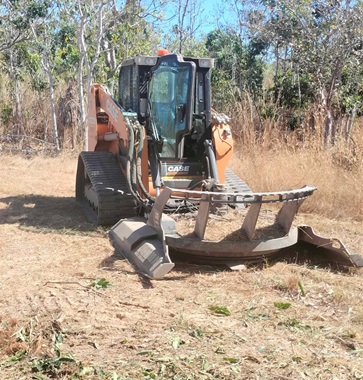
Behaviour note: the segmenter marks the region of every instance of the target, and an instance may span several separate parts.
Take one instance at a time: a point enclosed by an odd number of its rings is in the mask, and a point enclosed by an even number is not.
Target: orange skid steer
[[[223,263],[234,269],[247,262],[256,262],[280,256],[295,256],[299,252],[323,262],[359,267],[363,266],[363,259],[358,255],[350,254],[339,240],[319,238],[309,226],[294,226],[293,222],[300,205],[317,189],[312,186],[277,192],[255,193],[228,166],[233,150],[233,140],[227,117],[212,110],[210,79],[213,60],[204,58],[188,58],[173,54],[154,57],[139,56],[123,62],[120,70],[118,99],[113,98],[105,87],[97,84],[92,85],[89,107],[87,149],[79,155],[76,184],[76,198],[83,203],[87,216],[97,225],[113,226],[108,233],[115,248],[144,275],[156,279],[163,278],[174,266],[169,255],[169,250],[188,260],[207,263]],[[275,215],[268,217],[260,211],[264,204],[274,204]],[[234,219],[233,229],[225,231],[216,223]],[[215,228],[209,231],[209,224],[213,224]],[[259,227],[262,218],[263,226]]]

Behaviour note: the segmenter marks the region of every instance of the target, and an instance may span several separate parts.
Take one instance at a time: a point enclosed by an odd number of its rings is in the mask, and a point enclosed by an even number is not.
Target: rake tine
[[[246,234],[249,240],[252,240],[256,227],[257,222],[259,215],[262,203],[260,201],[262,197],[256,197],[256,203],[252,203],[244,220],[242,227],[242,229]]]

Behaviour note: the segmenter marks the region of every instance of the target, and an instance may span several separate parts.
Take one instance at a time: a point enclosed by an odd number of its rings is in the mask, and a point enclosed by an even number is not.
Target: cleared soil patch
[[[363,379],[363,271],[335,272],[326,268],[310,268],[304,265],[278,263],[249,268],[241,272],[232,272],[216,267],[177,263],[175,268],[163,281],[150,281],[140,277],[130,265],[115,254],[104,229],[98,229],[86,221],[73,196],[77,157],[39,158],[28,160],[13,156],[0,156],[2,179],[0,183],[0,379],[7,379],[300,379]],[[300,220],[342,240],[362,254],[362,223],[331,220],[319,216],[303,214]]]

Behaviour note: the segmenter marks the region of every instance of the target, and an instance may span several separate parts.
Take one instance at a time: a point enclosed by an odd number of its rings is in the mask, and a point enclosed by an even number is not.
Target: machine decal
[[[179,165],[176,165],[172,166],[168,166],[167,169],[168,172],[189,172],[190,168],[190,166],[186,165],[187,166]]]

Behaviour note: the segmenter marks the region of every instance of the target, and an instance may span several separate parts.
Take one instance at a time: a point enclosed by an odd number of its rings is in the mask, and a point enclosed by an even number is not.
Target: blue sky
[[[202,6],[204,9],[204,15],[205,13],[204,20],[207,21],[203,25],[203,31],[207,33],[216,28],[215,18],[219,16],[217,10],[223,3],[223,1],[219,0],[209,0],[205,1],[206,0],[202,1]]]
[[[222,0],[200,0],[201,6],[203,10],[201,17],[201,24],[200,31],[206,34],[211,31],[218,28],[220,23],[224,24],[231,21],[231,13],[229,9],[229,6],[226,1]],[[172,16],[172,11],[167,9],[166,14],[167,18]],[[170,21],[170,25],[174,25],[172,24],[177,22],[175,18],[174,20]]]
[[[204,12],[209,13],[213,16],[214,16],[213,11],[217,8],[224,4],[223,0],[203,0],[205,1],[201,1],[202,7],[206,11]]]

